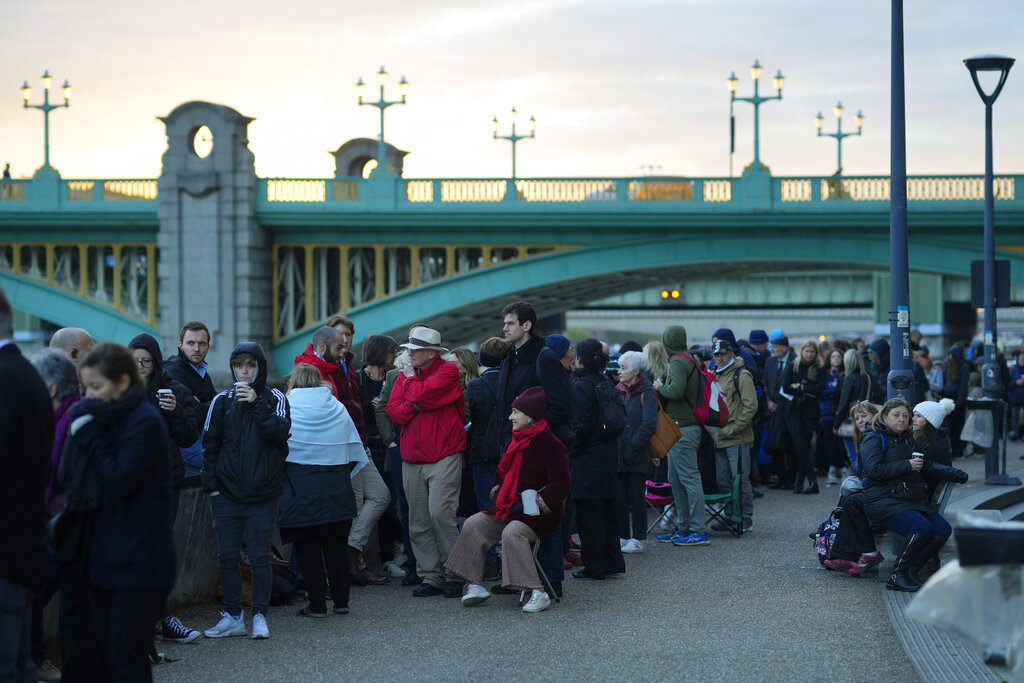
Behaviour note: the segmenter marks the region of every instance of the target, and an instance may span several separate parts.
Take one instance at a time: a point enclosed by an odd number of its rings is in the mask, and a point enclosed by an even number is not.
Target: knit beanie
[[[558,334],[551,334],[546,337],[545,342],[545,346],[553,351],[559,359],[564,357],[570,345],[570,340],[565,336]]]
[[[620,353],[613,353],[609,356],[609,360],[605,369],[605,375],[610,376],[618,373],[620,369],[619,364]]]
[[[486,367],[499,367],[506,352],[509,344],[502,339],[495,337],[491,337],[482,344],[477,356],[480,365]]]
[[[948,398],[943,398],[938,402],[928,401],[917,404],[912,411],[919,414],[927,420],[936,429],[940,428],[947,415],[951,413],[955,408],[955,404],[953,400]]]
[[[736,345],[736,339],[734,334],[732,330],[727,328],[720,328],[713,333],[712,337],[716,339],[724,339],[729,341],[731,345]]]
[[[751,345],[767,344],[769,340],[767,333],[761,329],[752,329],[749,334],[748,340]]]
[[[543,390],[540,386],[534,386],[521,393],[513,402],[512,407],[536,421],[544,418],[547,408],[547,403],[546,396]]]

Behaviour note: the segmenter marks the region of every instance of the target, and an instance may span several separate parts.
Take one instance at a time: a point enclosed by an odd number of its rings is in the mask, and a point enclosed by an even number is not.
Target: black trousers
[[[869,521],[864,510],[861,492],[857,491],[843,498],[842,503],[843,510],[830,555],[830,559],[843,559],[856,562],[861,554],[874,552],[876,547]]]
[[[817,422],[816,418],[805,418],[795,415],[786,416],[785,426],[793,445],[793,450],[796,457],[797,467],[797,485],[801,485],[803,477],[807,479],[809,485],[816,482],[815,469],[811,451],[811,442]]]
[[[618,540],[615,497],[601,499],[576,499],[577,522],[582,545],[581,556],[587,574],[594,578],[605,578],[608,574],[624,573],[625,566]]]
[[[347,538],[351,525],[351,520],[340,523],[344,532],[336,536],[327,536],[298,539],[294,540],[294,550],[298,556],[309,597],[309,609],[314,612],[323,613],[327,611],[326,600],[327,581],[329,578],[332,598],[335,607],[347,607],[350,593],[350,581]]]
[[[630,539],[642,540],[646,539],[647,521],[646,508],[644,498],[645,484],[648,475],[636,472],[620,472],[619,477],[621,493],[618,503],[618,538],[623,539]]]

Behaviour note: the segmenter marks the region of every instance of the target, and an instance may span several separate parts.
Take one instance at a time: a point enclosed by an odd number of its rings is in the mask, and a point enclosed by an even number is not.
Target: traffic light
[[[662,289],[660,295],[663,300],[673,299],[677,299],[680,297],[680,293],[678,289]]]

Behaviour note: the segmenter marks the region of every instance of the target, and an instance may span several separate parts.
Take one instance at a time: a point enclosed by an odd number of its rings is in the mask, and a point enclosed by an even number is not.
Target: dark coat
[[[516,493],[529,489],[537,490],[540,497],[552,512],[538,516],[526,515],[520,511],[511,513],[506,521],[520,521],[528,526],[542,539],[550,535],[560,525],[564,512],[564,501],[569,496],[571,481],[565,446],[552,433],[548,428],[537,435],[523,451]],[[502,478],[496,475],[495,486],[500,486]]]
[[[179,348],[178,353],[165,359],[163,363],[163,372],[169,377],[185,386],[200,404],[198,413],[197,426],[201,429],[206,418],[210,405],[217,394],[208,370],[202,377],[185,356],[183,351]]]
[[[1019,406],[1024,405],[1024,385],[1019,386],[1015,383],[1024,376],[1024,368],[1018,360],[1008,372],[1008,380],[1007,384],[1008,390],[1008,402],[1013,406]]]
[[[914,472],[909,461],[916,447],[910,432],[900,437],[895,437],[887,431],[877,431],[874,426],[869,426],[861,443],[860,456],[861,467],[867,480],[862,494],[865,512],[872,522],[881,523],[890,517],[909,510],[916,510],[927,515],[935,514],[937,508],[930,498],[925,479],[932,478],[937,480],[966,481],[966,474],[960,470],[927,460],[925,467],[919,472]]]
[[[971,367],[965,358],[963,347],[957,344],[949,349],[943,387],[941,393],[941,397],[954,399],[956,406],[966,405],[967,394]],[[956,361],[957,369],[954,375],[950,375],[949,357]]]
[[[840,395],[836,405],[834,426],[837,430],[843,422],[850,417],[850,410],[853,405],[859,402],[870,398],[870,378],[861,372],[841,376],[836,392]]]
[[[808,376],[811,366],[801,364],[799,370],[795,362],[786,367],[781,387],[785,392],[793,397],[789,407],[789,415],[803,420],[817,421],[819,414],[818,396],[824,391],[826,380],[826,373],[824,368],[817,368],[816,379],[810,380]],[[790,386],[799,383],[798,387]]]
[[[290,416],[287,400],[281,392],[266,387],[267,365],[263,350],[257,343],[245,342],[237,346],[231,355],[232,360],[241,353],[248,353],[257,358],[258,370],[251,386],[258,396],[252,404],[236,401],[234,389],[217,394],[207,415],[203,438],[203,456],[202,485],[207,494],[216,491],[237,503],[258,503],[277,498],[281,495],[285,459],[288,452],[287,440],[290,427]]]
[[[508,417],[511,411],[512,402],[525,390],[538,384],[536,369],[537,358],[544,345],[543,338],[531,335],[520,347],[510,346],[506,352],[501,364],[494,410],[486,437],[490,444],[488,448],[502,453],[511,436],[512,428]]]
[[[658,396],[650,381],[645,378],[640,389],[630,397],[626,403],[626,427],[618,441],[618,471],[653,474],[653,465],[648,442],[657,429]]]
[[[494,413],[499,374],[499,368],[485,368],[482,374],[468,383],[465,391],[470,423],[467,437],[469,464],[494,463],[499,462],[501,453],[494,443],[487,441],[486,435]]]
[[[51,451],[54,434],[54,416],[49,394],[36,370],[21,354],[17,347],[12,343],[0,348],[0,423],[0,539],[0,577],[20,585],[34,587],[45,574],[45,526],[47,518],[44,501],[44,493],[49,479]]]
[[[167,430],[164,418],[145,400],[141,387],[131,389],[115,402],[107,403],[85,398],[72,409],[72,434],[67,440],[60,470],[70,479],[68,507],[61,521],[63,525],[78,517],[90,529],[87,548],[56,542],[62,550],[61,563],[85,562],[90,583],[104,590],[171,590],[175,575],[175,555],[170,518],[170,461]],[[76,429],[75,420],[86,415],[94,416],[93,420]]]
[[[278,502],[277,526],[284,528],[304,527],[338,522],[354,518],[356,514],[356,504],[350,480],[352,464],[326,466],[285,463],[286,482]],[[372,463],[363,466],[374,467]]]
[[[573,408],[573,438],[571,450],[569,454],[572,477],[572,495],[574,499],[614,499],[619,495],[618,468],[618,442],[604,442],[596,436],[599,426],[599,406],[596,386],[598,382],[611,382],[604,375],[593,372],[581,372],[572,388]]]
[[[769,355],[765,362],[764,379],[766,392],[768,399],[776,403],[784,401],[779,394],[779,389],[782,385],[784,374],[784,370],[780,372],[778,365],[778,360],[773,356]],[[784,359],[786,368],[787,369],[793,364],[795,357],[795,353],[791,348]]]
[[[571,388],[572,384],[569,371],[562,365],[561,360],[553,350],[545,346],[539,352],[536,362],[536,370],[537,382],[544,391],[548,406],[544,417],[553,433],[566,444],[572,415],[571,396]]]

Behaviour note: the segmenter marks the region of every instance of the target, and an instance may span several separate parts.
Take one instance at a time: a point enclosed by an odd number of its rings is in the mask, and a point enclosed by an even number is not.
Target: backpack
[[[840,524],[842,511],[841,506],[833,509],[828,519],[824,520],[820,525],[815,535],[814,545],[819,563],[824,568],[824,563],[830,556]]]
[[[598,414],[597,435],[600,440],[607,442],[615,442],[625,429],[626,423],[626,410],[622,393],[611,381],[604,379],[594,384],[598,402]]]
[[[715,374],[708,370],[703,362],[682,351],[675,356],[689,359],[698,373],[699,386],[696,404],[691,406],[694,417],[700,426],[718,428],[724,427],[729,417],[729,411],[725,396]]]

